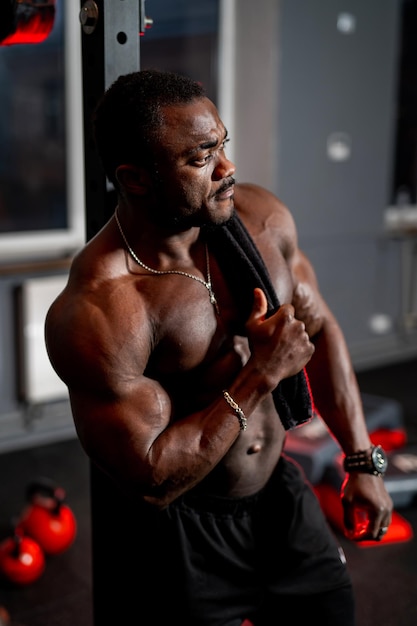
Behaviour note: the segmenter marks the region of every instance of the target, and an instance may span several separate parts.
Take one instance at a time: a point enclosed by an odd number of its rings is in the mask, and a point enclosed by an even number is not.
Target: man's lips
[[[234,193],[234,184],[231,184],[215,193],[215,199],[217,200],[224,200],[233,197]]]

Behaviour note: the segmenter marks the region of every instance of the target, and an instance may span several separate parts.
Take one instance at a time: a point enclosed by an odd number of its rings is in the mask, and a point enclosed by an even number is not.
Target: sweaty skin
[[[282,306],[272,317],[266,318],[266,299],[261,289],[254,290],[252,310],[243,336],[238,334],[236,305],[213,255],[209,249],[210,274],[220,313],[212,306],[207,289],[199,282],[178,274],[155,275],[143,269],[129,254],[113,216],[74,259],[67,286],[53,304],[46,320],[46,341],[51,363],[68,387],[74,419],[80,441],[91,460],[134,497],[162,508],[189,489],[229,496],[242,496],[257,492],[267,482],[281,454],[286,436],[270,394],[281,380],[307,367],[316,407],[347,455],[370,446],[357,384],[341,329],[321,296],[312,266],[298,247],[296,229],[289,210],[271,193],[253,184],[233,184],[234,166],[225,155],[226,131],[213,104],[204,97],[187,105],[166,107],[158,158],[158,173],[163,189],[144,167],[123,164],[116,171],[121,190],[117,214],[130,246],[145,264],[160,271],[177,269],[207,280],[205,250],[199,226],[205,223],[223,223],[236,209],[265,260]],[[377,536],[380,526],[389,526],[393,504],[380,478],[352,472],[344,488],[345,524],[353,526],[353,508],[359,504],[370,512],[371,525],[365,539]],[[236,414],[223,398],[222,390],[226,388],[247,416],[248,429],[241,432]],[[180,215],[178,222],[169,218]]]

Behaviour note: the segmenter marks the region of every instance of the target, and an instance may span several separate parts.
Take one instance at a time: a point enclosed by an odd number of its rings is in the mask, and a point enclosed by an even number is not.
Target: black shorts
[[[280,460],[272,477],[264,489],[252,496],[239,499],[199,496],[191,491],[160,512],[123,498],[108,479],[93,467],[93,591],[95,626],[107,626],[111,623],[133,626],[159,626],[176,623],[186,626],[240,626],[246,618],[256,626],[302,626],[315,621],[322,626],[354,626],[354,606],[351,582],[341,549],[327,523],[317,499],[299,467],[284,455]]]
[[[322,625],[352,626],[354,622],[352,588],[343,553],[327,523],[318,501],[297,464],[283,455],[266,487],[253,496],[238,499],[200,496],[189,493],[175,502],[164,512],[163,535],[171,538],[165,554],[171,553],[171,582],[176,590],[174,602],[180,615],[180,623],[195,626],[239,626],[247,617],[255,624],[279,625],[284,623],[285,607],[290,611],[291,624],[304,624],[315,619]],[[297,610],[301,613],[297,622]]]

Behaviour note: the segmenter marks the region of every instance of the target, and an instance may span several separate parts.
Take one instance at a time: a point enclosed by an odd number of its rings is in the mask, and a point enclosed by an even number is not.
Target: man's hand
[[[344,513],[344,523],[347,537],[356,541],[373,540],[378,541],[383,537],[391,522],[393,503],[391,498],[386,489],[382,478],[371,474],[352,472],[347,477],[343,484],[341,494]]]
[[[273,388],[281,380],[296,374],[301,371],[310,359],[314,352],[314,346],[310,341],[303,322],[296,319],[294,307],[290,304],[283,304],[274,315],[266,318],[267,308],[267,301],[265,295],[261,289],[257,288],[254,291],[254,303],[252,311],[246,325],[251,351],[251,359],[259,362],[259,368],[271,382]]]

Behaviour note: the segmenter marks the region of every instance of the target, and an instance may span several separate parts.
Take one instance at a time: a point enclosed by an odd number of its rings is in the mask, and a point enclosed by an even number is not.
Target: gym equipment
[[[388,456],[388,470],[384,480],[396,508],[407,507],[412,505],[416,499],[417,491],[417,445],[406,446],[398,450],[392,451]]]
[[[341,452],[337,442],[331,435],[321,417],[317,415],[307,424],[288,432],[284,450],[287,454],[300,464],[310,482],[314,485],[318,484],[322,479],[327,467],[331,466],[336,455]],[[387,450],[404,445],[406,440],[402,407],[396,400],[379,397],[370,394],[362,393],[361,395],[368,429],[371,434],[378,431],[379,435],[379,443]]]
[[[25,508],[18,523],[19,529],[39,543],[46,554],[59,554],[68,549],[75,539],[77,528],[75,516],[69,506],[64,503],[66,494],[63,488],[57,486],[48,479],[41,479],[30,484],[27,489],[27,496],[28,504]]]
[[[24,0],[2,0],[0,8],[0,46],[7,46],[17,44],[35,44],[43,42],[48,36],[53,28],[55,17],[55,0]]]
[[[26,585],[34,582],[43,574],[45,567],[45,559],[43,551],[36,541],[29,537],[27,537],[18,529],[14,529],[12,535],[3,540],[0,546],[0,572],[4,578],[18,585]]]

